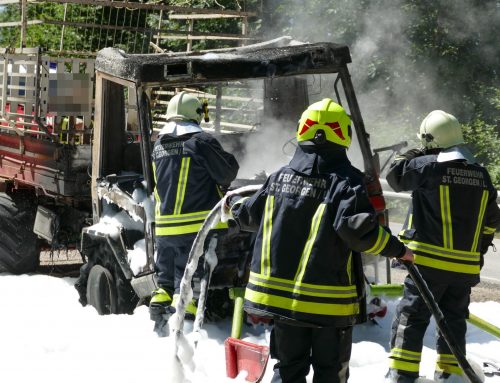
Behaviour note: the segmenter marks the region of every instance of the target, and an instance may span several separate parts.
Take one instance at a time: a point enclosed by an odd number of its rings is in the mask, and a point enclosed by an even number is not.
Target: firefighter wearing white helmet
[[[201,102],[197,97],[193,96],[186,92],[181,92],[173,97],[168,104],[166,117],[168,121],[190,121],[200,125],[203,113],[203,106]]]
[[[424,148],[410,150],[395,159],[387,175],[388,184],[396,191],[412,191],[412,204],[403,228],[399,234],[400,238],[415,253],[415,262],[433,294],[443,314],[463,353],[465,348],[466,321],[471,287],[478,283],[484,256],[492,242],[494,234],[500,222],[500,212],[496,203],[497,193],[492,184],[487,170],[477,162],[464,144],[461,126],[454,116],[438,109],[428,114],[422,122],[418,135]],[[390,362],[388,383],[413,383],[418,378],[423,338],[431,315],[412,280],[406,277],[404,295],[397,308],[396,316],[392,326]],[[456,359],[442,335],[438,334],[436,347],[437,357],[434,379],[439,382],[466,382]]]
[[[199,124],[203,116],[207,117],[208,107],[197,98],[185,92],[181,92],[170,100],[167,110],[167,121],[161,130],[152,152],[153,169],[156,183],[155,190],[156,207],[155,211],[156,269],[158,289],[153,292],[150,304],[151,319],[155,320],[155,330],[163,335],[168,315],[173,311],[179,297],[180,285],[191,247],[197,233],[209,212],[222,197],[222,190],[228,187],[236,176],[239,166],[233,155],[226,152],[215,138],[202,130]],[[193,318],[196,313],[196,301],[191,301],[186,308],[187,317]],[[227,224],[218,224],[213,232],[227,228]]]
[[[420,126],[420,131],[418,136],[421,140],[422,146],[428,149],[439,148],[445,149],[457,145],[464,144],[462,129],[457,119],[452,115],[440,110],[434,110],[425,117]]]
[[[296,133],[298,146],[290,163],[270,175],[262,188],[251,197],[242,200],[235,196],[226,199],[224,204],[243,230],[257,231],[250,274],[245,294],[245,310],[254,315],[274,318],[274,325],[271,336],[271,356],[279,362],[274,367],[273,382],[304,382],[312,364],[314,371],[314,382],[346,382],[349,375],[349,363],[352,341],[352,325],[366,320],[363,272],[360,251],[412,261],[412,255],[399,240],[380,225],[367,197],[362,173],[351,165],[345,151],[351,144],[350,119],[345,110],[331,99],[324,99],[309,106],[302,114]]]

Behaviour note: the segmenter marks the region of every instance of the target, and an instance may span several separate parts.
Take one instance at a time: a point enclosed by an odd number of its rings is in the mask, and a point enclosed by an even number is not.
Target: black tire
[[[84,305],[89,304],[96,308],[99,314],[103,315],[112,314],[132,314],[137,305],[139,300],[132,287],[130,282],[126,279],[108,245],[104,242],[97,241],[87,254],[87,263],[82,266],[80,270],[80,276],[75,285],[80,295],[80,302]]]
[[[25,199],[18,198],[14,199],[10,196],[4,193],[0,193],[0,272],[6,272],[14,274],[21,274],[35,271],[39,264],[40,242],[33,230],[36,211],[36,204],[28,197]]]
[[[110,271],[100,265],[94,265],[90,271],[87,283],[87,302],[95,308],[100,315],[112,314],[117,312],[117,304],[116,291],[114,279]]]

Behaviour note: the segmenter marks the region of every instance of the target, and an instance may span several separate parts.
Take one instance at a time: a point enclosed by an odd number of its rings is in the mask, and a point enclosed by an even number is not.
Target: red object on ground
[[[252,314],[247,313],[247,317],[250,322],[255,325],[261,324],[265,325],[269,325],[271,322],[272,318],[268,317],[263,317]]]
[[[230,337],[225,340],[226,370],[226,375],[230,378],[236,378],[240,371],[247,371],[246,381],[251,382],[259,382],[263,377],[269,356],[269,348],[266,346],[258,345]]]

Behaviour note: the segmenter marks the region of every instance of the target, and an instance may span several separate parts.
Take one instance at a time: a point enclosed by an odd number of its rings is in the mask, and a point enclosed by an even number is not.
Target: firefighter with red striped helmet
[[[379,224],[375,212],[368,199],[362,173],[350,164],[346,151],[351,142],[350,119],[345,110],[331,99],[326,98],[309,106],[302,115],[296,131],[298,146],[290,163],[270,175],[261,189],[248,198],[228,197],[224,204],[242,230],[257,231],[250,274],[245,294],[245,310],[253,315],[270,317],[275,321],[271,336],[271,356],[277,360],[273,382],[304,382],[312,364],[315,382],[346,382],[349,374],[349,363],[352,341],[352,325],[366,320],[364,281],[360,251],[412,261],[411,251]]]

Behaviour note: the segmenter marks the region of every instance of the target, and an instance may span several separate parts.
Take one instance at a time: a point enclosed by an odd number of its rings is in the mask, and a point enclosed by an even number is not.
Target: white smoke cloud
[[[419,33],[414,27],[421,19],[421,3],[404,0],[359,0],[315,1],[314,6],[306,7],[302,0],[281,2],[275,1],[270,10],[280,4],[284,19],[279,21],[280,13],[274,15],[275,25],[286,26],[285,32],[300,40],[312,42],[328,41],[349,45],[353,61],[349,67],[366,127],[371,136],[372,147],[386,146],[401,140],[408,140],[414,147],[417,143],[415,135],[422,118],[433,109],[442,109],[464,118],[473,114],[474,102],[464,103],[464,97],[468,97],[466,84],[454,83],[454,94],[444,94],[443,89],[443,71],[447,71],[436,51],[415,52],[411,41],[406,38],[408,31]],[[439,6],[440,11],[437,15],[437,23],[446,39],[458,44],[474,41],[474,52],[469,52],[490,66],[499,60],[497,36],[500,14],[494,1],[453,0],[440,0],[428,7]],[[461,69],[459,63],[455,66],[460,71],[473,72],[464,65]],[[472,80],[475,74],[471,73],[467,76]],[[276,37],[275,30],[272,36]]]
[[[258,174],[264,172],[268,175],[288,163],[295,150],[293,143],[288,143],[294,136],[295,127],[283,126],[282,122],[269,118],[259,131],[248,135],[245,141],[245,149],[243,153],[239,155],[239,159],[240,169],[238,174],[238,178],[253,178]]]

